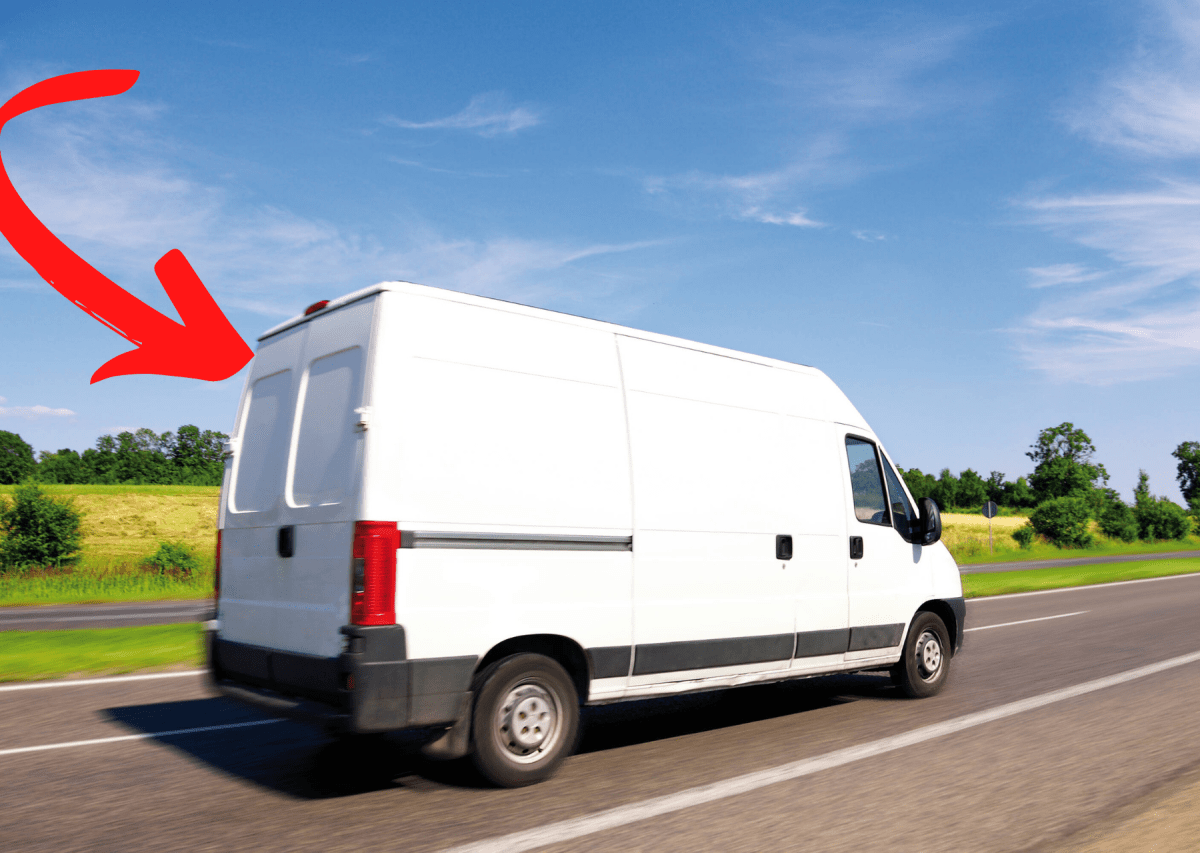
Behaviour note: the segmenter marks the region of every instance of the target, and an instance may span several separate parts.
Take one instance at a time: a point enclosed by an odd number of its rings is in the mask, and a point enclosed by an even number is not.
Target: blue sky
[[[45,108],[12,120],[0,138],[2,159],[23,199],[66,244],[123,287],[174,317],[151,268],[165,251],[180,248],[247,341],[314,301],[394,278],[495,296],[820,367],[845,389],[903,467],[1029,473],[1025,451],[1042,428],[1070,420],[1090,434],[1115,486],[1129,499],[1140,467],[1150,472],[1152,491],[1180,500],[1170,451],[1182,440],[1200,440],[1200,72],[1200,5],[1180,3],[647,3],[205,4],[200,11],[165,4],[39,3],[0,11],[0,101],[46,76],[97,68],[138,68],[139,83],[122,96]],[[0,428],[18,432],[38,450],[90,447],[101,433],[133,427],[230,429],[245,373],[219,383],[139,375],[87,384],[92,371],[128,344],[55,293],[7,244],[0,244]]]

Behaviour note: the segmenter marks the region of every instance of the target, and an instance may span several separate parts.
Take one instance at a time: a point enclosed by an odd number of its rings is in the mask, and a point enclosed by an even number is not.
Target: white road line
[[[193,670],[137,675],[105,677],[101,678],[70,680],[53,680],[0,686],[0,692],[35,689],[78,686],[85,686],[156,679],[182,677],[204,674],[208,670],[198,669]]]
[[[66,742],[25,747],[0,749],[0,756],[59,749],[106,744],[126,741],[152,739],[178,735],[238,728],[284,722],[280,717],[270,719],[183,729],[160,732],[126,735],[70,742]]]
[[[969,601],[979,603],[995,600],[1004,600],[1010,598],[1043,595],[1084,590],[1091,590],[1115,587],[1126,585],[1175,580],[1186,578],[1200,578],[1200,573],[1181,574],[1114,582],[1065,587],[1029,592],[1004,594],[1000,595],[972,597]]]
[[[1078,611],[1073,612],[1010,622],[964,629],[964,633],[974,631],[1019,625],[1061,618],[1088,613],[1089,611]]]
[[[44,622],[79,621],[113,619],[151,619],[166,616],[194,616],[203,615],[204,611],[186,610],[188,611],[155,611],[143,613],[84,616],[65,616],[61,617],[51,616],[8,618],[0,616],[0,627],[9,624],[27,622]]]
[[[446,849],[442,853],[515,853],[554,844],[730,797],[957,733],[965,730],[1168,670],[1200,661],[1199,651],[1114,675],[973,713],[904,733],[810,758],[596,813],[527,830]]]

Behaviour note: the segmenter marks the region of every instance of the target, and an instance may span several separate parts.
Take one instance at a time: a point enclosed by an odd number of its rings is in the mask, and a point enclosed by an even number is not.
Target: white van
[[[218,613],[208,632],[213,680],[226,695],[352,733],[429,729],[429,755],[470,756],[487,780],[508,787],[547,778],[575,746],[581,705],[848,671],[890,669],[895,683],[911,696],[930,696],[945,684],[951,656],[961,647],[965,609],[957,567],[942,543],[936,505],[923,499],[919,513],[873,431],[841,391],[819,370],[577,317],[408,283],[383,283],[313,307],[260,337],[228,449],[218,525]]]

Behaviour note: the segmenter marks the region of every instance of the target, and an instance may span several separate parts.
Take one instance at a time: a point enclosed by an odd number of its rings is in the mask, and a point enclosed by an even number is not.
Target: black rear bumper
[[[404,627],[397,625],[385,626],[342,626],[341,633],[346,636],[346,651],[334,659],[234,642],[221,637],[219,630],[207,633],[208,667],[215,686],[225,695],[279,715],[318,723],[333,729],[363,733],[452,724],[460,713],[478,660],[475,656],[408,660]]]

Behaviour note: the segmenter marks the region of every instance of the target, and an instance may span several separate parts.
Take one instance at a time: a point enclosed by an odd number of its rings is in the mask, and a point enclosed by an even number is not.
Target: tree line
[[[202,431],[194,425],[182,425],[177,431],[158,434],[147,428],[100,436],[95,446],[79,453],[69,447],[52,452],[42,451],[35,457],[33,448],[16,433],[0,430],[0,484],[14,484],[29,481],[46,484],[221,485],[223,473],[223,443],[227,438],[226,434],[211,430]]]
[[[947,468],[936,478],[915,468],[900,471],[915,499],[932,498],[942,510],[970,507],[975,512],[988,500],[1013,509],[1032,509],[1029,527],[1020,529],[1015,536],[1025,546],[1038,533],[1060,545],[1079,546],[1090,544],[1089,522],[1095,519],[1104,535],[1130,542],[1138,538],[1149,540],[1186,538],[1191,532],[1193,519],[1200,519],[1200,441],[1182,441],[1171,454],[1177,461],[1177,481],[1191,513],[1166,497],[1151,495],[1146,471],[1141,471],[1134,492],[1134,505],[1125,504],[1115,489],[1108,487],[1109,476],[1103,465],[1093,460],[1097,449],[1087,434],[1068,421],[1042,430],[1026,454],[1034,464],[1033,472],[1009,482],[1002,472],[992,471],[986,480],[969,467],[956,477]]]

